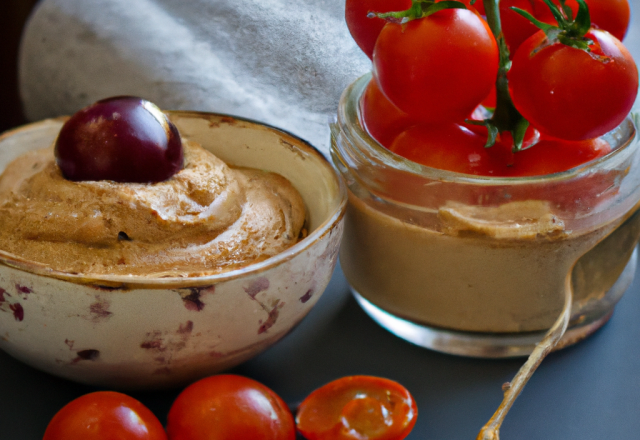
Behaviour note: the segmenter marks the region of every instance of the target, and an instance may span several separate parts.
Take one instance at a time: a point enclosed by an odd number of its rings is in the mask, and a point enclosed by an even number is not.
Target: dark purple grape
[[[177,129],[155,104],[140,98],[128,96],[122,96],[102,100],[81,110],[75,114],[63,125],[55,145],[55,153],[56,161],[65,178],[73,181],[100,180],[109,180],[119,182],[150,183],[163,181],[171,177],[182,168],[183,154],[180,136]]]

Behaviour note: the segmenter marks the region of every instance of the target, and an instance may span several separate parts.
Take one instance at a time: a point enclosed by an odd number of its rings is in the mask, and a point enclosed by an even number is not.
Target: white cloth
[[[221,112],[249,118],[282,128],[308,140],[327,155],[329,142],[328,118],[335,113],[340,93],[351,82],[371,69],[370,61],[360,51],[351,38],[344,22],[344,0],[42,0],[29,21],[24,33],[20,57],[20,88],[26,115],[31,121],[71,113],[101,98],[117,95],[137,95],[153,101],[162,108]]]

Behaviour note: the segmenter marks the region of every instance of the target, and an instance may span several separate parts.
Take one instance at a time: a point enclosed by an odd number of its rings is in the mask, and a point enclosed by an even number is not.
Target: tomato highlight
[[[240,439],[263,440],[295,440],[295,425],[293,417],[284,401],[273,391],[257,381],[239,375],[223,374],[204,378],[190,385],[179,394],[170,409],[167,421],[167,432],[170,440],[236,440]]]
[[[84,395],[65,405],[52,419],[46,429],[43,440],[70,440],[74,439],[91,440],[167,440],[167,436],[160,422],[150,410],[137,400],[124,394],[108,391],[101,391]]]

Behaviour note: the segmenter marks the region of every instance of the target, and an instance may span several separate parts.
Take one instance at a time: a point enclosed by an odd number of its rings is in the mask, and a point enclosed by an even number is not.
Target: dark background
[[[25,119],[23,115],[19,98],[17,82],[17,56],[21,32],[28,17],[37,0],[3,0],[0,9],[0,132],[24,123]]]

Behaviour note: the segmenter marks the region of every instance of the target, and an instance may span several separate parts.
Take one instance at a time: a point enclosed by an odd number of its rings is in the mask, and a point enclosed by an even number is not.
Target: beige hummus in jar
[[[605,294],[623,270],[633,250],[638,234],[638,216],[618,218],[591,230],[579,232],[568,230],[545,201],[533,200],[507,203],[498,207],[469,206],[457,203],[447,203],[435,213],[439,227],[433,228],[404,221],[376,206],[372,206],[350,192],[341,257],[341,265],[349,282],[355,291],[376,306],[394,315],[421,324],[450,330],[489,333],[505,333],[546,331],[560,315],[564,302],[565,280],[573,276],[574,309]]]
[[[295,244],[304,233],[305,207],[300,195],[287,179],[277,174],[259,170],[231,167],[195,143],[183,139],[184,168],[168,180],[153,184],[119,183],[111,181],[91,181],[73,182],[65,179],[56,165],[52,147],[27,153],[10,163],[0,178],[0,249],[25,260],[43,264],[54,270],[75,274],[92,274],[131,275],[149,277],[192,277],[225,272],[267,259]]]

